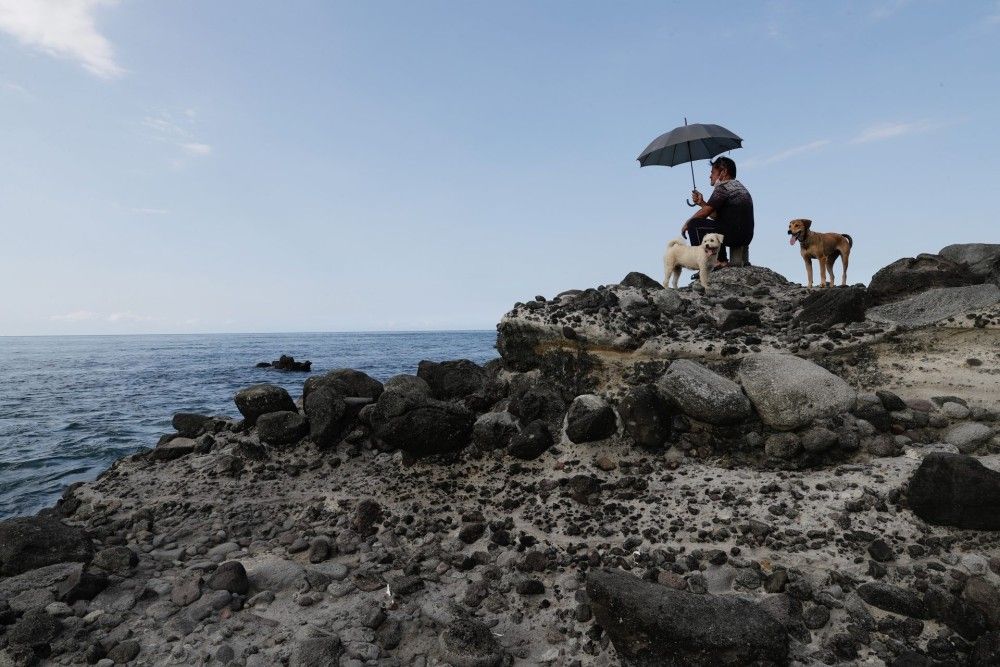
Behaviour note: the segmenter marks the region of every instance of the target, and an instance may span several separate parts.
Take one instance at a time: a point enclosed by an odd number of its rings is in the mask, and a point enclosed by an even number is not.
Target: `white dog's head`
[[[707,255],[716,255],[723,244],[724,238],[723,234],[713,233],[709,233],[702,239],[701,246]]]

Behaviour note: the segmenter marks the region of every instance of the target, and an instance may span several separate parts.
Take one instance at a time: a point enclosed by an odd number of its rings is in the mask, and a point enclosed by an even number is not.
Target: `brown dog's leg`
[[[842,286],[847,286],[847,272],[849,260],[850,246],[843,251],[841,255],[842,263]]]
[[[806,268],[807,276],[808,287],[811,288],[813,287],[813,274],[812,263],[811,258],[807,257],[803,257]]]
[[[834,278],[833,265],[835,260],[836,259],[828,255],[820,260],[822,265],[824,263],[826,270],[826,276],[823,285],[825,287],[830,287],[834,286]]]

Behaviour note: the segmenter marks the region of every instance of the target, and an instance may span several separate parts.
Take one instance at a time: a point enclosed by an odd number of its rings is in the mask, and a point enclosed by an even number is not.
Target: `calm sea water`
[[[298,399],[307,374],[254,368],[257,362],[274,360],[284,353],[313,363],[313,374],[344,367],[359,369],[382,381],[398,373],[415,373],[418,361],[468,358],[480,364],[496,357],[494,331],[465,332],[194,335],[31,337],[0,337],[0,518],[29,514],[53,503],[68,483],[92,479],[115,459],[153,445],[161,434],[172,431],[170,421],[176,411],[239,416],[232,399],[238,389],[265,381],[282,386]]]

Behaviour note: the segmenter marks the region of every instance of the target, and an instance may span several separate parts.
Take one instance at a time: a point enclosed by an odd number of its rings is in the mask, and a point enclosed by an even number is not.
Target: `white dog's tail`
[[[687,245],[687,243],[681,238],[675,238],[669,242],[667,247],[669,248],[674,246],[675,245]]]

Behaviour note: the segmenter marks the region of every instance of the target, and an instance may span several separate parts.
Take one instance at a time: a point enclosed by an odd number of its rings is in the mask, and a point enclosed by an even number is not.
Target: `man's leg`
[[[709,233],[724,233],[720,224],[712,219],[704,218],[693,218],[688,221],[688,230],[691,246],[700,245],[705,235]],[[720,249],[717,259],[720,262],[728,262],[728,257],[725,244]]]

